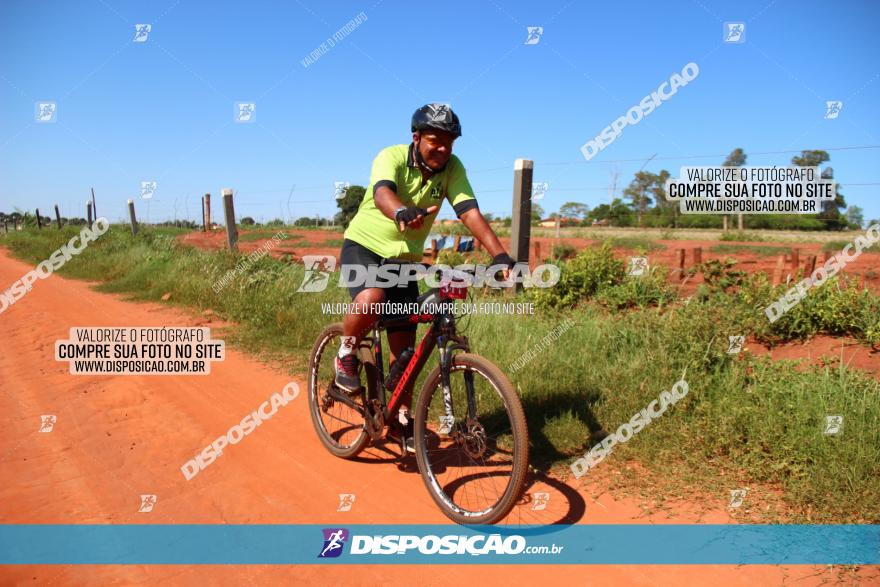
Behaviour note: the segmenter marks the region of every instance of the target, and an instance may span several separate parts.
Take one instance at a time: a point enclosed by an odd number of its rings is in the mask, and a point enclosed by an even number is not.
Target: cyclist
[[[411,121],[412,143],[391,146],[382,150],[373,161],[369,186],[357,211],[345,233],[340,256],[340,264],[344,275],[349,275],[347,267],[392,265],[421,262],[425,241],[444,199],[449,201],[458,217],[493,257],[493,264],[512,268],[516,263],[504,249],[496,235],[480,212],[462,162],[452,154],[453,141],[462,135],[459,117],[445,104],[430,103],[416,110]],[[394,287],[369,287],[365,284],[351,285],[349,291],[356,309],[345,316],[341,344],[335,360],[336,385],[350,394],[360,389],[359,362],[356,353],[358,342],[380,315],[371,312],[372,304],[384,302],[413,303],[419,295],[417,282],[412,279],[407,283]],[[403,351],[415,343],[416,329],[414,325],[387,331],[392,365]],[[398,430],[391,430],[401,435],[406,451],[413,452],[413,422],[408,413],[412,392],[411,388],[404,392]]]

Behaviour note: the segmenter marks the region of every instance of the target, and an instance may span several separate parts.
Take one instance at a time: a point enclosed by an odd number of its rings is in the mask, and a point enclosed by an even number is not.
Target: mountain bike
[[[382,316],[359,343],[357,351],[362,367],[361,380],[367,382],[353,395],[335,386],[333,362],[343,334],[342,323],[330,324],[318,337],[311,352],[308,379],[310,416],[319,438],[328,451],[341,458],[352,458],[372,443],[380,443],[386,436],[386,427],[395,425],[402,392],[412,387],[434,350],[438,350],[439,362],[427,375],[414,406],[414,441],[418,470],[431,497],[447,517],[460,524],[494,524],[506,516],[521,496],[527,473],[529,443],[526,422],[521,403],[513,385],[501,370],[485,358],[471,353],[468,338],[456,331],[455,301],[467,297],[467,283],[452,279],[418,296],[414,313],[389,318]],[[381,332],[391,327],[412,323],[430,325],[415,350],[387,401],[381,339]],[[401,459],[407,454],[401,445]]]

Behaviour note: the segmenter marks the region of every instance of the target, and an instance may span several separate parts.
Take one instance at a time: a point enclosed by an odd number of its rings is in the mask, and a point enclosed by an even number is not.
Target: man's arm
[[[394,190],[385,185],[381,185],[374,190],[375,193],[374,198],[377,208],[387,217],[396,221],[395,211],[404,206]],[[421,213],[408,221],[403,220],[406,215],[402,215],[398,228],[402,233],[407,227],[417,229],[421,227],[424,217]],[[421,210],[427,215],[432,214],[438,210],[439,206],[432,206],[425,210]]]
[[[506,253],[497,236],[492,229],[481,213],[478,208],[473,208],[461,214],[460,220],[470,231],[486,248],[489,254],[494,257],[502,253]]]

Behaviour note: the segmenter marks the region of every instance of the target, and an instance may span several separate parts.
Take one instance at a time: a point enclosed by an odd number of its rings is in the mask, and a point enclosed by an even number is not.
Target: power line
[[[766,155],[777,154],[800,153],[806,150],[841,151],[848,150],[858,150],[879,149],[880,145],[864,145],[860,146],[851,146],[817,149],[803,149],[762,151],[748,152],[747,155]],[[646,157],[636,157],[638,158],[626,159],[606,160],[596,161],[583,159],[557,162],[544,162],[540,164],[543,166],[560,166],[582,164],[639,162],[643,162]],[[672,156],[659,156],[653,158],[656,160],[679,160],[692,159],[711,158],[720,159],[726,157],[730,153],[718,155],[694,155]],[[510,166],[473,170],[468,170],[467,174],[472,174],[504,170],[511,170]]]

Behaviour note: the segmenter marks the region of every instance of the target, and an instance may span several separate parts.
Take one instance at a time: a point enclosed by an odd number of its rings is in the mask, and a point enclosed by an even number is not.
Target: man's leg
[[[359,367],[357,356],[358,343],[373,325],[378,317],[378,313],[372,311],[373,305],[384,301],[385,295],[381,288],[365,288],[354,297],[352,311],[347,313],[343,321],[343,335],[341,339],[341,345],[336,358],[336,385],[351,393],[357,392],[360,386]]]

